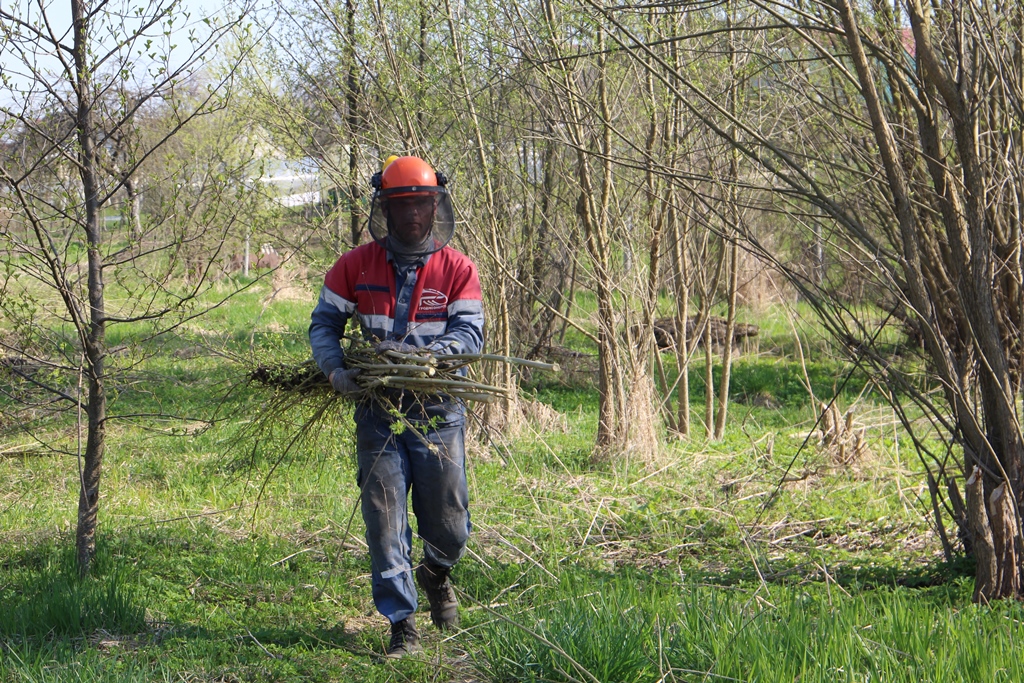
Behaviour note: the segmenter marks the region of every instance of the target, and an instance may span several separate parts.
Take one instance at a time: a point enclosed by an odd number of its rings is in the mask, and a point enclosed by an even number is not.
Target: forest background
[[[1024,458],[1021,418],[1023,8],[942,4],[708,2],[683,4],[372,2],[233,5],[207,18],[176,3],[73,3],[65,32],[46,5],[0,6],[4,39],[0,133],[0,525],[1,675],[12,680],[268,680],[393,678],[397,669],[371,665],[382,631],[368,600],[365,549],[358,532],[347,413],[273,404],[273,391],[246,381],[255,367],[306,360],[305,326],[323,274],[340,252],[366,240],[367,179],[390,153],[419,154],[450,177],[458,221],[456,244],[480,265],[491,353],[559,362],[558,375],[482,366],[479,378],[515,392],[516,400],[473,408],[474,543],[457,581],[468,615],[463,632],[432,642],[431,657],[396,668],[413,680],[1018,680],[1019,607],[1022,573],[1020,512]]]

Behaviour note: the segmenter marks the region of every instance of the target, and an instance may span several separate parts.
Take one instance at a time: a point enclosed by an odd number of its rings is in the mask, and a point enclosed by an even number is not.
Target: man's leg
[[[416,590],[413,582],[411,560],[411,532],[407,516],[407,500],[410,477],[409,465],[405,450],[386,424],[366,420],[356,426],[359,479],[362,495],[361,506],[371,561],[373,598],[378,611],[394,623],[400,622],[415,613],[417,606]]]
[[[407,447],[411,477],[413,510],[417,518],[419,535],[424,539],[424,554],[432,565],[450,568],[463,556],[471,527],[468,506],[468,490],[465,466],[464,427],[460,425],[430,431],[423,437],[437,447],[438,453],[431,453],[424,443],[414,434],[401,434],[403,445]]]
[[[458,626],[457,599],[448,578],[451,569],[464,553],[471,529],[468,507],[468,490],[465,468],[464,427],[456,426],[429,431],[425,438],[437,447],[437,452],[432,452],[414,435],[403,435],[409,454],[409,462],[412,475],[412,494],[413,508],[417,517],[419,534],[424,542],[424,559],[415,576],[429,599],[433,622],[442,630]]]

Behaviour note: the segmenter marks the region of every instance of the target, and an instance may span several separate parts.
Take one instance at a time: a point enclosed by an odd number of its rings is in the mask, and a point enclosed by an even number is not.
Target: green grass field
[[[236,300],[159,341],[160,351],[132,370],[116,392],[111,415],[162,415],[112,420],[105,464],[98,554],[93,577],[79,581],[72,561],[77,487],[75,415],[28,437],[0,443],[0,681],[576,681],[593,683],[687,681],[831,682],[1022,681],[1024,666],[1019,656],[1024,610],[1015,603],[980,608],[970,603],[972,584],[968,563],[945,564],[930,518],[927,486],[910,442],[870,381],[837,359],[807,320],[786,323],[783,309],[763,313],[757,349],[734,366],[729,426],[725,440],[711,444],[697,435],[593,465],[598,395],[589,382],[539,375],[523,388],[527,416],[519,430],[492,430],[473,419],[469,471],[474,532],[468,555],[453,575],[463,607],[462,631],[442,638],[421,615],[427,653],[417,659],[380,663],[388,628],[370,601],[369,564],[359,519],[350,416],[344,410],[289,448],[308,411],[296,410],[267,419],[264,388],[239,387],[248,362],[303,358],[312,295],[269,299],[267,285],[258,283]],[[818,401],[836,399],[866,433],[867,452],[842,464],[810,435],[817,413],[806,382]],[[695,421],[703,414],[703,387],[696,370],[690,380]]]

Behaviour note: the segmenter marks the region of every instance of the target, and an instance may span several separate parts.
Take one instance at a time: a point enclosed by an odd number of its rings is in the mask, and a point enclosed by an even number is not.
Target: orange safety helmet
[[[437,174],[431,166],[419,157],[411,156],[391,158],[386,164],[381,174],[381,190],[393,190],[408,188],[407,194],[416,194],[425,191],[418,188],[435,187],[439,186]]]
[[[377,243],[393,252],[407,256],[420,256],[436,252],[448,244],[454,234],[454,214],[446,187],[448,179],[441,173],[437,172],[423,159],[413,156],[392,157],[385,162],[383,170],[373,175],[370,184],[374,191],[371,203],[369,232]],[[393,216],[387,209],[388,200],[395,198],[416,196],[433,197],[433,214],[427,240],[423,243],[415,245],[406,244],[397,239]]]

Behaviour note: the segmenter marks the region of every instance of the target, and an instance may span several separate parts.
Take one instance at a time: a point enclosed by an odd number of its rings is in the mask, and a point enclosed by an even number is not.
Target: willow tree
[[[241,14],[227,21],[191,24],[191,31],[176,34],[175,27],[190,21],[178,2],[98,3],[70,0],[71,25],[63,32],[59,12],[51,5],[5,5],[0,11],[1,50],[6,69],[0,91],[0,126],[5,144],[0,165],[0,202],[6,218],[0,226],[0,254],[4,267],[4,292],[0,308],[7,332],[1,341],[15,385],[20,383],[22,401],[4,402],[10,428],[25,431],[49,448],[65,448],[80,457],[76,544],[79,571],[87,574],[95,551],[103,464],[108,443],[111,394],[135,359],[113,356],[107,338],[113,328],[134,326],[144,337],[159,334],[193,315],[202,277],[182,288],[182,247],[215,231],[207,222],[213,189],[221,185],[220,203],[237,203],[239,183],[230,192],[221,180],[228,174],[222,163],[186,181],[176,172],[163,179],[175,189],[206,187],[206,201],[152,206],[148,214],[111,229],[105,222],[105,211],[123,201],[136,202],[143,166],[202,114],[217,110],[232,70],[197,85],[189,82],[216,54],[215,46],[239,23]],[[36,419],[61,420],[68,411],[45,411],[56,404],[79,415],[77,445],[51,444]],[[190,266],[208,274],[216,248]],[[171,166],[193,168],[190,160],[181,158]],[[155,125],[143,135],[144,119]]]
[[[1024,123],[1023,8],[910,0],[902,5],[910,30],[886,3],[805,3],[801,6],[756,2],[745,4],[746,18],[731,28],[763,69],[756,110],[733,112],[688,70],[661,59],[628,25],[621,12],[586,0],[594,15],[609,26],[620,48],[651,69],[700,123],[747,158],[754,172],[740,180],[743,187],[760,191],[769,205],[833,246],[879,292],[887,295],[885,322],[901,317],[921,336],[929,374],[942,399],[920,390],[920,383],[874,344],[880,328],[851,313],[827,274],[810,277],[748,235],[747,244],[786,272],[856,362],[874,368],[925,462],[936,522],[947,556],[954,544],[943,523],[952,516],[977,560],[976,601],[1022,596],[1021,504],[1024,496],[1024,440],[1021,435],[1021,371],[1024,360],[1021,235],[1024,182],[1021,131]],[[926,432],[904,409],[908,399],[931,420]],[[768,23],[773,41],[753,44],[757,22]],[[926,436],[940,434],[944,448],[936,451]],[[679,34],[671,38],[684,46],[695,38]]]

